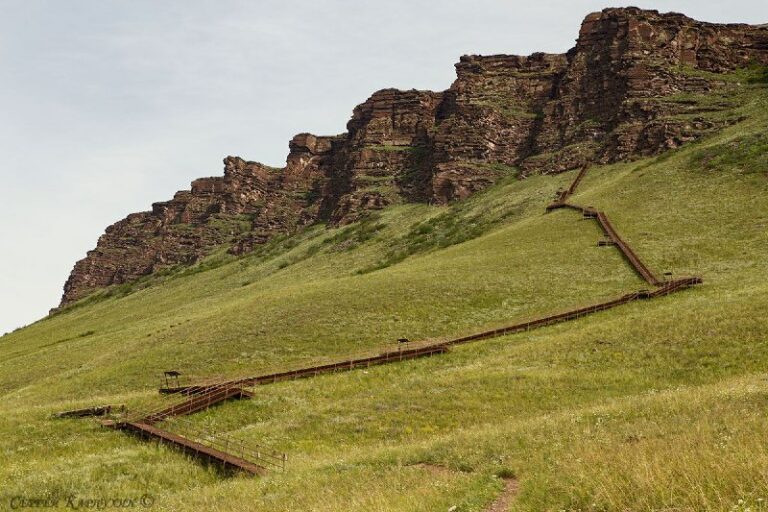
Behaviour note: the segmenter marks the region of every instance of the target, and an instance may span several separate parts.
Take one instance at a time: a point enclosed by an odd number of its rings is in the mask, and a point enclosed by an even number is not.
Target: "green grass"
[[[768,153],[768,133],[757,133],[742,137],[735,138],[722,143],[705,147],[694,153],[691,163],[705,171],[716,172],[723,168],[729,168],[738,169],[743,172],[752,173],[762,173],[764,176],[768,169],[764,156]]]
[[[516,103],[510,103],[502,98],[485,98],[478,100],[473,100],[471,104],[490,109],[496,112],[500,113],[502,117],[510,121],[531,120],[539,118],[544,115],[540,112],[529,110],[530,106]]]
[[[273,446],[289,455],[288,471],[257,479],[224,474],[176,453],[81,420],[50,420],[52,411],[106,403],[134,405],[157,399],[154,390],[162,370],[173,368],[202,376],[251,374],[376,348],[399,337],[441,339],[593,302],[644,287],[614,249],[595,247],[600,234],[595,224],[566,209],[544,214],[544,207],[575,173],[505,181],[472,199],[447,207],[399,205],[351,226],[331,230],[318,225],[295,237],[277,240],[243,259],[218,255],[194,269],[174,271],[120,296],[105,293],[0,339],[0,449],[4,455],[0,471],[4,506],[10,496],[155,496],[155,510],[302,510],[482,511],[504,488],[500,476],[516,475],[521,485],[510,510],[682,510],[764,510],[768,499],[768,278],[768,157],[764,136],[768,127],[768,96],[760,85],[744,85],[749,89],[737,113],[746,120],[702,141],[653,159],[592,168],[571,201],[600,208],[653,270],[704,276],[703,286],[654,301],[637,302],[572,322],[454,348],[450,353],[428,359],[261,387],[253,400],[229,403],[190,418],[194,423]],[[406,254],[375,270],[375,266],[401,250]]]

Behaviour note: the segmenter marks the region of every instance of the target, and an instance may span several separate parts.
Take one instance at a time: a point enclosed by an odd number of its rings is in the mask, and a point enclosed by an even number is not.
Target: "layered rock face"
[[[290,142],[286,166],[279,170],[231,156],[225,159],[224,177],[195,179],[189,191],[178,192],[171,201],[154,204],[151,211],[133,214],[106,229],[94,250],[76,264],[65,286],[62,305],[76,300],[102,287],[127,282],[169,266],[194,263],[222,246],[236,254],[245,253],[279,233],[291,233],[317,220],[337,225],[352,222],[369,212],[399,202],[426,202],[442,204],[469,196],[506,176],[559,172],[594,162],[605,163],[655,154],[697,138],[736,119],[704,115],[720,108],[717,103],[697,104],[695,97],[723,87],[723,74],[754,64],[768,65],[768,28],[761,26],[707,24],[680,15],[628,8],[607,10],[586,16],[575,47],[565,54],[464,56],[456,66],[457,79],[445,92],[382,90],[354,109],[345,134],[334,136],[296,135]]]
[[[347,125],[348,131],[328,171],[330,183],[325,200],[325,209],[332,223],[346,223],[356,220],[361,212],[373,209],[379,209],[400,200],[415,201],[428,199],[429,162],[425,160],[429,153],[430,135],[434,129],[436,113],[442,98],[441,93],[387,89],[375,93],[365,102],[354,109],[352,118]]]
[[[640,155],[650,155],[695,139],[707,131],[718,127],[709,120],[678,117],[691,111],[688,104],[666,100],[688,94],[707,93],[722,84],[716,75],[755,64],[767,64],[766,44],[768,33],[764,28],[742,25],[723,25],[700,23],[680,14],[664,14],[632,8],[607,10],[587,16],[581,28],[577,45],[567,53],[568,67],[555,85],[555,93],[543,110],[542,121],[533,136],[532,158],[521,164],[527,169],[558,171],[593,161],[610,162]]]
[[[556,85],[567,66],[567,58],[563,55],[535,54],[529,57],[500,55],[492,56],[464,56],[456,66],[458,78],[444,96],[437,121],[434,139],[434,163],[431,188],[433,198],[441,203],[464,198],[476,191],[484,188],[500,177],[511,172],[532,153],[533,136],[540,121],[544,107],[556,92]]]

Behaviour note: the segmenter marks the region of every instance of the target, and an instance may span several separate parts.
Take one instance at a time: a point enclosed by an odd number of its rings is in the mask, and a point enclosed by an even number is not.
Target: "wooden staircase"
[[[225,384],[210,387],[201,393],[169,406],[165,405],[154,409],[126,412],[119,419],[101,421],[102,425],[131,433],[172,446],[193,457],[231,469],[239,470],[254,475],[262,475],[269,469],[284,470],[287,457],[283,454],[266,447],[252,444],[225,434],[214,434],[198,428],[191,423],[180,418],[206,409],[229,399],[251,398],[253,394],[237,386]],[[165,421],[169,428],[161,428],[156,425]]]
[[[202,393],[178,403],[157,411],[150,412],[141,418],[141,423],[154,424],[164,420],[170,417],[187,415],[204,410],[214,405],[230,399],[236,399],[251,398],[253,394],[237,386],[224,385],[211,388]]]
[[[165,394],[174,393],[191,394],[208,393],[213,389],[229,386],[253,386],[269,384],[282,381],[313,377],[324,374],[353,370],[357,368],[374,366],[442,354],[448,351],[448,347],[444,344],[439,343],[408,349],[384,352],[378,355],[344,360],[336,362],[250,377],[211,384],[201,384],[186,386],[160,388],[160,392]]]
[[[573,194],[586,173],[588,167],[583,167],[567,190],[558,194],[556,201],[545,208],[548,212],[556,209],[567,208],[579,211],[587,218],[595,218],[608,240],[600,242],[597,245],[613,245],[619,250],[630,265],[645,281],[654,286],[663,288],[662,294],[667,294],[676,291],[681,287],[685,287],[701,283],[701,278],[696,277],[677,280],[677,286],[668,287],[673,282],[660,280],[643,262],[628,243],[622,239],[610,221],[606,213],[589,206],[585,207],[568,203],[567,199]]]
[[[265,467],[242,457],[237,456],[171,432],[158,428],[152,424],[139,422],[124,422],[115,424],[116,428],[126,431],[173,446],[175,448],[196,458],[220,465],[226,468],[243,471],[253,475],[263,475],[268,471]]]
[[[160,393],[207,394],[224,386],[249,386],[264,385],[287,380],[312,377],[326,373],[350,370],[357,368],[420,357],[428,355],[446,352],[450,346],[517,333],[576,319],[638,300],[649,299],[671,294],[701,283],[702,279],[694,276],[671,281],[664,282],[655,290],[641,290],[607,301],[572,310],[469,335],[398,352],[389,352],[373,357],[348,360],[317,366],[313,366],[282,372],[250,377],[212,384],[201,384],[159,389]]]
[[[546,210],[549,211],[563,207],[569,197],[574,193],[586,174],[588,168],[585,164],[580,170],[574,180],[566,190],[558,192],[557,196],[554,202],[546,207]]]
[[[598,223],[605,234],[619,250],[635,271],[647,282],[655,286],[660,286],[664,283],[656,277],[653,273],[640,259],[631,247],[620,237],[604,212],[599,211],[596,217]]]
[[[343,371],[440,354],[448,351],[448,346],[512,334],[575,319],[637,300],[650,299],[667,295],[701,283],[701,277],[689,277],[666,281],[659,280],[620,236],[605,213],[589,206],[585,207],[566,202],[586,175],[587,167],[583,167],[567,190],[558,193],[555,202],[547,206],[547,212],[565,207],[579,211],[587,218],[595,219],[607,238],[597,244],[616,246],[630,265],[654,289],[636,291],[608,301],[512,325],[436,343],[432,342],[404,350],[386,351],[377,355],[350,359],[324,364],[221,382],[171,387],[167,384],[159,390],[164,394],[179,393],[190,397],[176,404],[138,413],[119,421],[102,421],[104,425],[131,432],[172,445],[196,457],[256,475],[264,474],[268,467],[285,469],[286,456],[267,448],[247,446],[243,441],[233,440],[225,436],[215,436],[196,430],[188,424],[184,435],[157,428],[156,424],[172,418],[176,428],[183,424],[179,417],[203,410],[223,401],[236,398],[249,398],[253,395],[243,388]]]

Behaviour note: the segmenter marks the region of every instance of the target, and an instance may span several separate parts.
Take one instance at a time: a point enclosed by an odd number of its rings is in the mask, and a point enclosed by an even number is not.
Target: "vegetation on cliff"
[[[505,181],[463,203],[443,207],[414,204],[393,207],[366,222],[332,229],[313,228],[296,240],[284,239],[246,256],[217,255],[195,272],[179,271],[125,296],[105,297],[60,313],[1,339],[0,354],[3,423],[0,444],[8,462],[0,470],[5,495],[23,494],[34,488],[48,494],[153,494],[159,510],[201,508],[240,510],[244,501],[268,510],[483,510],[503,487],[498,475],[515,475],[520,485],[511,510],[757,509],[768,494],[768,448],[762,428],[768,406],[767,283],[763,272],[768,264],[766,151],[763,135],[768,127],[768,90],[744,81],[737,114],[745,120],[705,140],[653,158],[592,168],[573,200],[602,208],[653,269],[703,275],[703,287],[648,303],[638,302],[571,323],[464,346],[433,359],[263,387],[253,400],[224,405],[192,419],[206,427],[274,445],[289,453],[289,471],[260,478],[224,477],[177,454],[77,420],[50,421],[52,411],[98,403],[140,403],[154,398],[159,372],[171,367],[196,375],[243,375],[343,355],[403,336],[416,339],[457,334],[567,308],[642,286],[613,249],[596,247],[599,231],[570,210],[543,214],[543,207],[573,173]],[[441,244],[455,224],[439,219],[454,216],[470,220],[481,212],[492,221],[458,244]],[[378,264],[393,247],[417,245],[408,258],[379,270],[360,272]]]
[[[576,45],[566,54],[463,56],[456,65],[457,78],[448,90],[442,92],[383,89],[355,108],[345,133],[335,136],[296,135],[291,141],[285,168],[277,169],[227,156],[224,177],[194,180],[190,191],[181,191],[170,201],[154,204],[151,212],[133,214],[109,227],[93,251],[76,264],[65,286],[62,304],[68,304],[106,286],[130,282],[175,265],[192,265],[222,247],[237,255],[248,252],[276,236],[294,234],[313,223],[348,224],[378,210],[402,203],[444,204],[466,198],[513,174],[519,177],[570,170],[588,164],[624,161],[673,149],[739,121],[733,111],[742,79],[754,83],[765,79],[764,66],[768,65],[768,27],[703,23],[681,15],[629,8],[603,10],[584,19]]]
[[[453,336],[588,304],[645,286],[612,247],[598,247],[599,230],[570,209],[544,213],[544,206],[575,177],[573,172],[546,175],[495,169],[504,176],[465,200],[444,205],[410,202],[391,205],[336,224],[309,223],[295,234],[278,233],[242,252],[217,245],[209,255],[97,291],[26,328],[0,338],[0,435],[2,500],[31,495],[50,498],[151,495],[156,510],[278,510],[484,511],[512,477],[518,484],[509,510],[760,510],[768,499],[768,446],[764,427],[768,410],[768,281],[764,275],[768,264],[768,88],[762,68],[749,65],[726,73],[719,69],[720,89],[661,99],[697,111],[690,117],[670,111],[675,123],[701,122],[707,128],[695,139],[658,154],[592,166],[572,200],[602,209],[649,266],[661,273],[702,275],[704,285],[668,297],[633,303],[571,322],[461,346],[433,358],[260,387],[254,399],[227,404],[189,418],[195,424],[273,446],[289,454],[288,471],[255,479],[204,467],[169,449],[144,443],[84,420],[50,420],[51,412],[108,403],[135,406],[155,400],[162,371],[172,369],[202,377],[251,375],[370,350],[403,337],[418,339]],[[329,151],[336,142],[303,136],[292,143],[295,161]],[[412,157],[413,151],[369,150],[378,158]],[[256,165],[232,158],[230,175]],[[198,182],[197,192],[215,191],[219,181]],[[251,180],[247,192],[259,196],[263,182]]]

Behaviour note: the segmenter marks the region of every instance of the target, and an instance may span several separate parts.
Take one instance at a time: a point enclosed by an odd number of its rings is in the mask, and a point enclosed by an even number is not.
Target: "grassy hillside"
[[[520,488],[509,510],[760,510],[768,507],[768,316],[768,138],[768,96],[762,84],[739,85],[741,122],[708,139],[652,159],[591,169],[572,202],[600,207],[653,270],[704,276],[704,286],[651,302],[638,302],[573,322],[462,346],[440,357],[261,387],[255,399],[224,405],[190,418],[196,424],[274,446],[289,454],[288,471],[257,479],[223,474],[176,453],[79,420],[49,420],[51,412],[81,406],[154,400],[161,370],[173,368],[201,376],[247,375],[378,348],[401,336],[417,339],[455,336],[594,302],[645,287],[613,248],[597,248],[598,227],[569,210],[544,214],[544,207],[573,174],[508,181],[452,207],[398,206],[362,223],[335,230],[319,226],[294,239],[280,240],[240,260],[219,254],[190,270],[181,269],[133,286],[110,290],[0,339],[0,444],[4,456],[0,471],[5,506],[9,496],[154,496],[156,510],[435,510],[484,511],[504,487],[500,476],[516,476]]]

